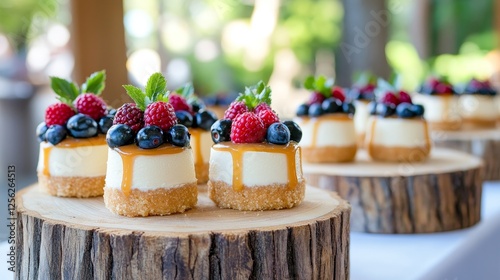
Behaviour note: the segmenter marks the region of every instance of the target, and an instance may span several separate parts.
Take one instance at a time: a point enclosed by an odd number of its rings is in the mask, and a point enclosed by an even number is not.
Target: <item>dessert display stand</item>
[[[53,197],[43,192],[35,185],[17,193],[17,259],[18,265],[16,279],[58,279],[62,278],[81,279],[349,279],[349,228],[350,206],[334,193],[308,186],[305,198],[301,205],[291,209],[270,211],[243,211],[220,209],[214,205],[205,192],[200,193],[197,207],[182,214],[159,217],[131,218],[114,215],[105,208],[102,198],[78,199]]]
[[[371,161],[364,150],[358,151],[356,162],[341,164],[303,164],[303,170],[309,184],[325,189],[336,191],[343,198],[349,201],[352,207],[351,226],[352,231],[376,233],[425,233],[446,231],[470,227],[480,221],[480,214],[482,183],[482,161],[478,158],[458,151],[436,148],[431,151],[430,158],[423,162],[417,163],[388,163]]]
[[[436,131],[432,132],[431,136],[435,146],[454,149],[472,154],[483,159],[484,163],[484,179],[487,181],[491,181],[500,180],[500,128],[492,129],[463,130],[455,131]]]

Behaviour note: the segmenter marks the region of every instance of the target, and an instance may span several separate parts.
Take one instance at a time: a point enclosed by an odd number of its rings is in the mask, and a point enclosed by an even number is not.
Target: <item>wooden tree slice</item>
[[[336,194],[308,186],[304,202],[297,207],[285,210],[249,212],[217,208],[204,192],[200,193],[197,207],[183,214],[159,217],[131,218],[114,215],[105,208],[102,198],[79,199],[54,197],[44,193],[35,185],[17,194],[17,254],[19,266],[16,279],[245,279],[349,279],[349,227],[350,207],[346,201],[340,199]]]
[[[482,163],[479,158],[457,151],[436,148],[431,152],[431,156],[427,161],[419,163],[384,163],[371,161],[364,150],[358,151],[356,162],[345,164],[303,164],[303,170],[309,184],[325,189],[338,192],[341,197],[348,200],[352,206],[351,229],[355,231],[378,233],[423,233],[447,231],[469,227],[477,223],[480,219],[482,183]]]
[[[450,148],[472,154],[483,159],[484,163],[484,179],[488,181],[493,180],[500,180],[500,129],[483,129],[481,130],[442,131],[436,131],[431,134],[434,143],[436,147]]]

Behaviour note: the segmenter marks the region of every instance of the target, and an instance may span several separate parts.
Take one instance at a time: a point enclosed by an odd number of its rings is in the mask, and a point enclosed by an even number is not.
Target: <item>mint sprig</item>
[[[377,77],[370,72],[368,71],[364,71],[362,72],[358,72],[354,74],[354,81],[355,79],[354,85],[358,87],[362,87],[368,85],[375,85],[377,82]]]
[[[73,106],[73,103],[78,96],[83,93],[92,93],[97,95],[101,94],[105,87],[106,74],[104,70],[102,70],[91,74],[82,85],[80,89],[76,83],[57,77],[50,77],[51,83],[51,87],[56,94],[58,99],[62,102],[70,106]]]
[[[256,107],[261,103],[265,103],[271,106],[271,95],[272,91],[270,87],[266,85],[263,81],[259,81],[255,86],[245,87],[245,91],[239,95],[236,101],[243,101],[248,108],[252,110]]]
[[[151,75],[148,80],[144,91],[132,85],[123,85],[127,93],[133,100],[136,104],[138,108],[144,111],[148,105],[154,102],[159,101],[168,102],[168,92],[166,87],[167,83],[165,77],[160,73],[158,72]]]
[[[334,84],[334,80],[333,78],[327,79],[326,77],[322,76],[315,77],[313,76],[309,76],[305,79],[304,84],[304,88],[309,89],[307,90],[314,91],[320,93],[326,97],[332,96],[331,95],[332,88]]]
[[[100,95],[104,89],[105,88],[105,84],[106,76],[105,70],[95,72],[90,75],[82,85],[81,88],[80,93],[92,93],[96,95]]]

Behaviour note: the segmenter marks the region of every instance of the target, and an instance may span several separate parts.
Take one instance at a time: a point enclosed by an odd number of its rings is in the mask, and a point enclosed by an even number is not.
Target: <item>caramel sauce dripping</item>
[[[318,130],[321,123],[327,121],[347,121],[352,120],[352,116],[350,118],[348,114],[340,113],[337,113],[333,114],[328,114],[317,117],[309,118],[311,117],[303,117],[304,124],[308,124],[306,123],[311,122],[313,123],[313,133],[312,137],[311,146],[312,148],[316,147],[317,141]]]
[[[133,172],[133,167],[135,160],[136,156],[151,156],[164,155],[175,154],[183,152],[185,148],[174,146],[169,144],[165,144],[157,148],[151,149],[142,149],[133,144],[114,148],[112,149],[117,152],[121,156],[123,165],[122,186],[121,187],[122,191],[126,196],[130,195],[131,191]]]
[[[69,137],[65,139],[59,143],[55,145],[53,145],[47,142],[49,145],[42,148],[44,157],[44,164],[42,174],[46,176],[50,176],[49,166],[50,158],[50,154],[53,147],[62,148],[73,148],[91,146],[106,145],[105,135],[99,135],[95,137],[85,138],[77,138]]]
[[[238,191],[242,191],[244,187],[243,184],[243,157],[245,152],[261,152],[285,154],[287,161],[287,165],[288,183],[289,189],[295,189],[298,184],[296,165],[295,158],[297,149],[300,151],[300,147],[296,144],[292,143],[285,145],[277,145],[261,143],[245,144],[237,144],[229,142],[225,142],[214,145],[212,149],[219,151],[226,151],[231,154],[233,161],[233,179],[232,177],[233,190]]]
[[[198,170],[202,169],[204,166],[204,161],[202,152],[201,139],[202,133],[205,131],[197,128],[192,128],[188,130],[191,135],[191,145],[193,150],[195,169]]]

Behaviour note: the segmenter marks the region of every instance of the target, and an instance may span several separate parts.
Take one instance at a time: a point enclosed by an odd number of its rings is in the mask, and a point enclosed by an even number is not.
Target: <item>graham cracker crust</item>
[[[246,187],[241,191],[235,191],[232,186],[220,181],[208,181],[208,195],[219,208],[227,208],[245,211],[274,210],[291,208],[300,204],[304,198],[305,192],[305,180],[301,179],[295,189],[289,189],[286,184],[277,184],[266,186],[250,187]]]
[[[457,121],[459,120],[455,121],[448,121],[436,122],[432,122],[428,121],[428,125],[430,130],[443,131],[453,131],[460,130],[462,127],[462,121]]]
[[[320,147],[302,147],[302,157],[305,162],[314,163],[323,163],[348,162],[353,161],[355,158],[357,150],[357,144],[353,144],[355,145],[338,147],[334,146]]]
[[[377,161],[400,162],[417,162],[422,161],[428,158],[430,151],[430,146],[410,147],[412,148],[400,147],[390,147],[379,145],[372,145],[367,148],[369,154],[371,158]]]
[[[129,196],[125,195],[122,190],[108,187],[104,188],[104,198],[105,206],[113,213],[129,217],[144,216],[157,216],[168,215],[176,213],[181,213],[195,206],[197,202],[198,189],[196,183],[188,183],[176,188],[167,189],[161,188],[148,191],[141,191],[133,188]]]
[[[200,165],[195,164],[195,169],[197,181],[198,184],[204,184],[208,181],[209,177],[209,163],[207,162],[206,164]]]
[[[49,176],[43,175],[40,171],[38,174],[38,182],[40,187],[49,194],[54,196],[65,197],[87,198],[90,197],[102,196],[104,192],[105,176],[91,177],[71,177]]]

